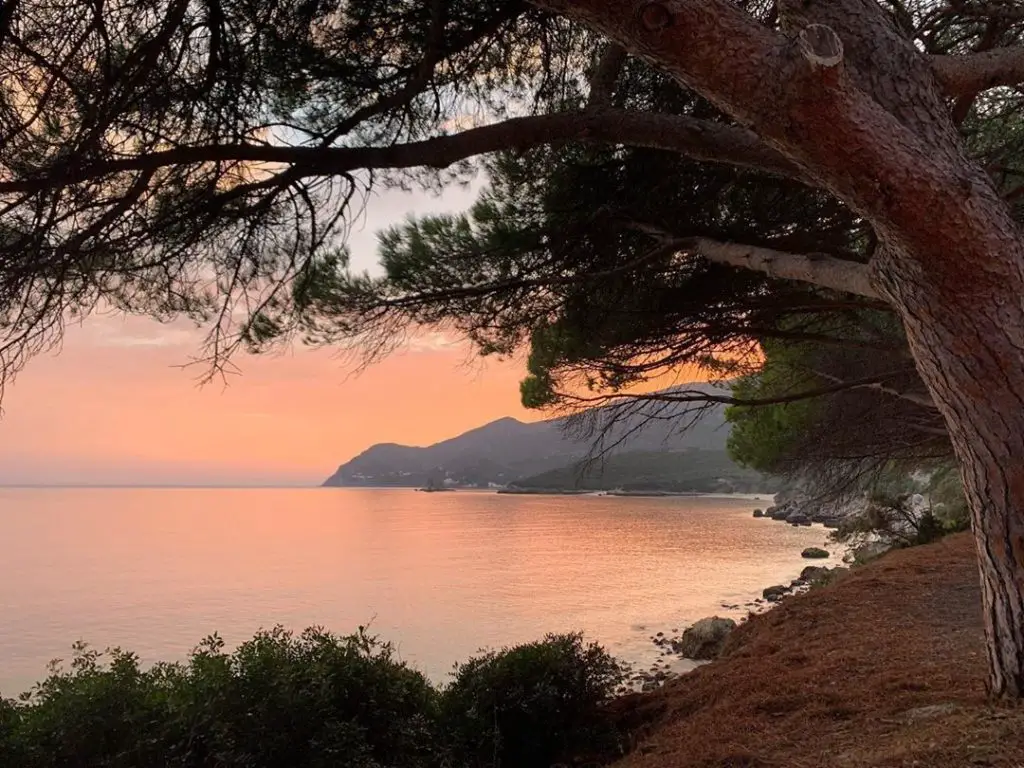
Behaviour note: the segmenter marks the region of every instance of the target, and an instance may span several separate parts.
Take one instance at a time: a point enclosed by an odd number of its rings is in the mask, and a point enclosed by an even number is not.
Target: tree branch
[[[951,8],[947,11],[947,15],[981,19],[989,19],[993,18],[1010,21],[1017,21],[1024,20],[1024,9],[1014,0],[1003,2],[996,0],[989,2],[979,2],[973,1],[969,3],[964,0],[948,0]]]
[[[976,53],[961,55],[941,55],[931,57],[932,67],[941,86],[951,97],[979,92],[993,87],[1014,85],[1024,83],[1024,47],[1015,47],[998,48]]]
[[[973,54],[992,50],[996,45],[1005,28],[1005,21],[998,19],[992,18],[987,21],[984,33],[973,50]],[[951,114],[955,126],[960,126],[966,118],[980,93],[979,90],[973,89],[958,96],[954,101]]]
[[[729,395],[722,395],[696,390],[670,390],[658,392],[629,394],[619,393],[591,396],[571,396],[573,401],[586,404],[596,404],[613,402],[617,400],[644,401],[672,403],[714,403],[732,406],[749,407],[758,407],[789,404],[870,386],[898,375],[904,375],[906,371],[894,371],[889,373],[881,374],[790,394],[763,398],[739,398]]]
[[[761,247],[713,241],[705,238],[695,238],[688,243],[684,241],[683,246],[687,245],[702,256],[712,262],[763,272],[771,277],[808,283],[835,290],[871,298],[881,298],[879,294],[870,282],[868,265],[819,254],[794,254]]]
[[[405,84],[395,92],[381,97],[376,101],[355,111],[322,138],[322,146],[329,146],[364,122],[381,115],[388,111],[408,104],[427,88],[440,62],[453,54],[461,52],[478,40],[496,33],[501,27],[521,11],[516,4],[510,4],[500,13],[494,15],[479,29],[464,35],[447,49],[444,48],[446,5],[438,0],[433,0],[431,7],[431,20],[426,51],[421,61]]]
[[[484,296],[517,290],[580,284],[586,282],[593,282],[634,270],[659,257],[670,255],[674,249],[670,243],[660,243],[653,248],[636,258],[620,266],[600,271],[576,273],[564,276],[553,276],[549,278],[516,278],[455,287],[433,291],[414,293],[382,301],[380,306],[390,308],[402,308],[435,302]]]
[[[868,265],[823,254],[800,254],[785,252],[763,247],[716,241],[705,237],[678,238],[663,230],[641,223],[631,222],[630,226],[668,244],[673,245],[681,251],[691,251],[712,262],[764,273],[771,277],[808,283],[829,289],[853,294],[873,299],[882,298],[871,282]]]
[[[884,394],[892,396],[931,410],[938,410],[937,406],[933,400],[925,394],[921,394],[910,392],[902,392],[885,384],[884,376],[877,381],[858,384],[855,388],[874,389]],[[844,383],[842,379],[822,371],[812,369],[811,372],[820,377],[835,383]]]
[[[679,115],[635,113],[616,109],[522,117],[422,141],[378,147],[312,147],[234,144],[185,147],[80,165],[67,164],[37,177],[0,181],[0,194],[38,192],[101,178],[118,173],[155,170],[162,167],[219,162],[271,163],[292,166],[296,172],[291,178],[333,176],[360,170],[423,167],[443,168],[475,156],[503,150],[520,150],[544,144],[584,143],[634,146],[673,152],[704,161],[723,163],[791,177],[801,177],[797,168],[782,155],[764,145],[754,133],[743,128]]]
[[[641,4],[631,0],[530,0],[533,4],[576,20],[622,45],[630,53],[657,63],[658,68],[710,99],[715,105],[744,123],[756,124],[759,113],[770,106],[775,108],[773,91],[781,85],[771,79],[781,74],[781,62],[792,58],[792,43],[786,37],[764,26],[732,0],[658,0]]]
[[[868,265],[819,254],[794,254],[761,247],[713,241],[706,238],[695,238],[688,242],[681,242],[682,246],[691,248],[709,261],[761,272],[775,278],[798,281],[813,284],[821,287],[875,299],[881,296],[871,284]]]

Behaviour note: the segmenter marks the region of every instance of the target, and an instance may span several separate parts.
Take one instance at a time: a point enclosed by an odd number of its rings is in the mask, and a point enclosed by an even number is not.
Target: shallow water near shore
[[[297,630],[314,623],[345,634],[362,625],[396,645],[400,656],[438,682],[444,681],[454,662],[465,660],[479,649],[538,639],[546,633],[579,630],[639,668],[649,668],[661,652],[649,639],[660,631],[668,635],[707,615],[741,617],[764,586],[791,581],[806,564],[800,550],[823,543],[828,531],[751,518],[752,509],[769,505],[770,499],[714,497],[630,498],[599,496],[519,496],[470,491],[432,495],[400,489],[5,489],[0,490],[0,616],[0,695],[13,696],[45,676],[48,660],[69,655],[72,642],[83,640],[98,648],[117,646],[137,652],[145,662],[180,659],[203,637],[216,631],[232,646],[277,623]]]

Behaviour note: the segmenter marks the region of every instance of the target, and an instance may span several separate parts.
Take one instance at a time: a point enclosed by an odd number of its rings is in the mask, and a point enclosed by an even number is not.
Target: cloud
[[[178,331],[171,331],[166,333],[147,336],[119,335],[109,335],[101,337],[98,341],[100,346],[129,348],[136,347],[168,347],[183,346],[189,343],[195,344],[195,337],[190,333]]]
[[[94,347],[115,348],[166,348],[179,347],[196,348],[201,342],[203,333],[187,323],[171,323],[163,324],[147,318],[110,315],[100,315],[89,318],[84,325],[87,335],[87,344]]]
[[[462,345],[462,342],[456,337],[442,332],[434,331],[427,331],[415,335],[408,343],[408,349],[413,352],[447,352]]]

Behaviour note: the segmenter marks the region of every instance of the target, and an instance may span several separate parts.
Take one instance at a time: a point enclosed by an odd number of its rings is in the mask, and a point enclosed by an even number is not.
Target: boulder
[[[800,579],[804,582],[812,582],[828,574],[829,568],[824,565],[809,565],[800,572]]]
[[[686,658],[704,660],[716,658],[720,653],[728,634],[738,626],[734,620],[715,616],[700,620],[684,631],[680,639],[676,644],[676,651]]]
[[[802,550],[801,557],[809,559],[818,559],[827,558],[830,556],[828,551],[818,547],[810,547]]]
[[[783,597],[790,591],[790,587],[783,585],[775,585],[764,589],[762,593],[764,599],[770,602],[775,602],[779,600]]]
[[[849,554],[844,558],[856,564],[863,564],[877,558],[892,548],[891,544],[880,541],[871,541],[860,545],[851,550]]]
[[[797,511],[792,513],[786,517],[786,522],[795,525],[811,525],[811,519],[801,512]]]
[[[761,509],[758,508],[753,511],[753,517],[756,518],[761,518],[765,517],[765,512]]]
[[[828,567],[820,566],[807,566],[800,572],[799,580],[806,582],[812,583],[827,577],[831,571]]]

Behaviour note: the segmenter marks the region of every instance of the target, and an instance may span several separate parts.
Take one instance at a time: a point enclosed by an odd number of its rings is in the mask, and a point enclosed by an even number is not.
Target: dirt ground
[[[984,686],[985,663],[975,556],[971,536],[962,533],[926,547],[894,552],[828,586],[788,600],[774,610],[749,620],[732,635],[724,657],[649,694],[638,695],[621,702],[637,720],[654,720],[639,736],[636,749],[620,764],[621,768],[762,767],[794,768],[904,766],[944,768],[948,766],[994,766],[1024,768],[1024,707],[993,706],[986,700]]]

